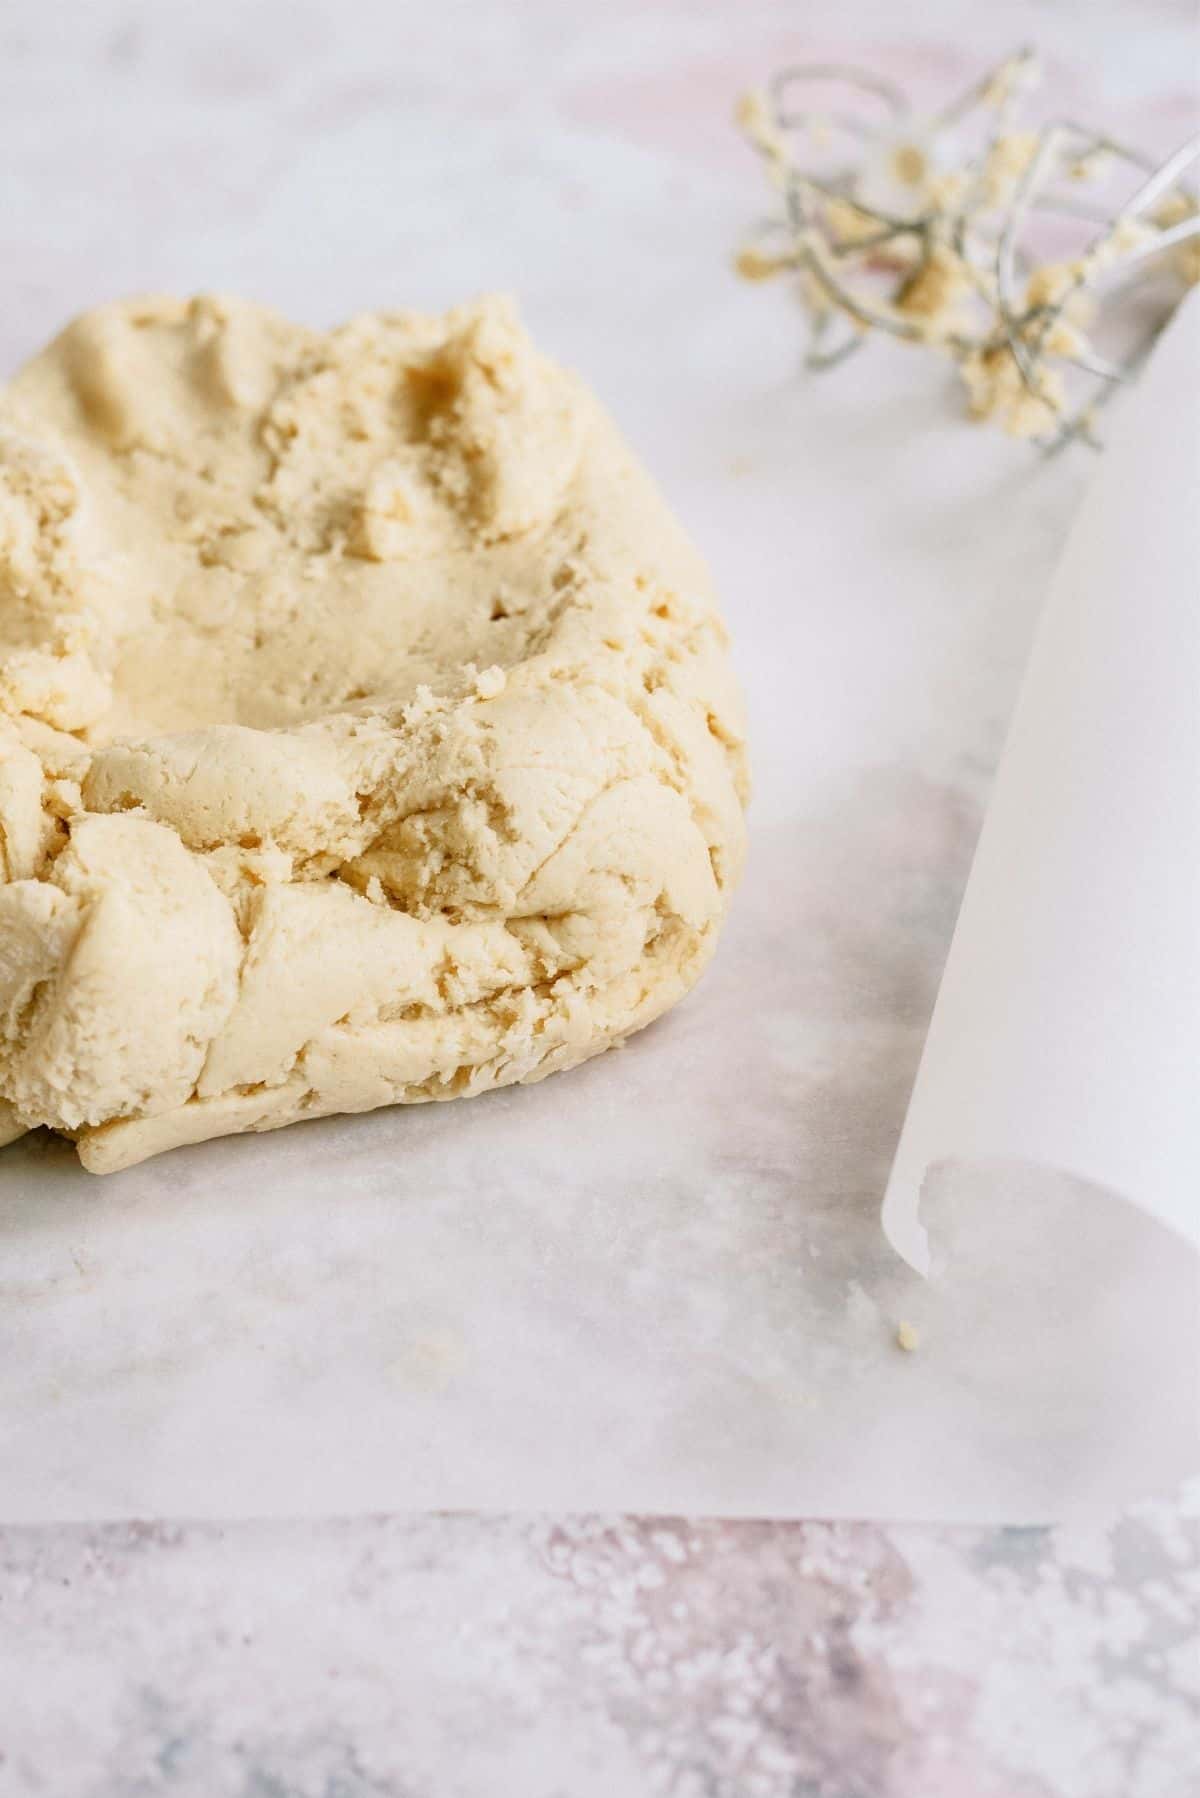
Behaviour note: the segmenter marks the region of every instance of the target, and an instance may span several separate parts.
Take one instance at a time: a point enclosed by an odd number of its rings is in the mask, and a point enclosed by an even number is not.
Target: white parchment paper
[[[568,37],[522,30],[520,9],[492,8],[479,42],[381,13],[369,35],[279,17],[261,71],[148,29],[136,75],[77,46],[107,29],[102,10],[57,44],[62,76],[36,84],[12,58],[2,122],[7,284],[0,357],[8,369],[80,308],[123,291],[227,287],[321,324],[372,306],[444,306],[487,287],[517,289],[538,339],[585,374],[614,410],[714,565],[749,698],[756,786],[750,867],[712,971],[687,1003],[625,1050],[537,1088],[208,1145],[96,1182],[60,1143],[30,1139],[0,1154],[0,1519],[263,1515],[443,1507],[582,1508],[1031,1521],[1161,1488],[1194,1465],[1193,1259],[1169,1226],[1080,1177],[978,1167],[929,1183],[923,1208],[948,1272],[927,1283],[894,1254],[880,1228],[880,1205],[1036,615],[1090,468],[1084,456],[1043,464],[1024,447],[966,425],[927,359],[880,345],[823,381],[796,378],[797,318],[788,296],[721,277],[760,197],[758,172],[724,121],[736,87],[825,44],[796,44],[742,9],[681,9],[673,24],[601,13]],[[1193,817],[1164,820],[1149,909],[1174,918]],[[1136,1143],[1155,1066],[1119,1062],[1135,1085],[1105,1089]],[[1152,672],[1141,598],[1112,623],[1139,682]],[[979,17],[961,75],[1008,45],[1010,25]],[[1130,970],[1181,977],[1147,938]],[[918,1331],[915,1354],[895,1347],[901,1318]],[[936,1134],[932,1155],[979,1146]]]
[[[1005,1157],[1073,1172],[1132,1200],[1200,1248],[1200,296],[1192,296],[1172,322],[1082,506],[1048,596],[972,870],[885,1201],[884,1224],[898,1250],[923,1268],[929,1260],[917,1213],[922,1177],[938,1161]]]
[[[972,837],[965,789],[936,784],[900,757],[860,762],[853,724],[841,726],[839,765],[805,754],[814,726],[804,676],[778,684],[788,646],[864,661],[888,600],[887,568],[837,615],[822,599],[789,625],[739,603],[763,789],[749,874],[712,974],[688,1004],[628,1047],[567,1077],[461,1104],[383,1113],[189,1149],[99,1183],[79,1170],[66,1144],[30,1138],[0,1160],[0,1518],[29,1520],[138,1515],[218,1516],[441,1508],[617,1509],[770,1515],[877,1515],[1027,1521],[1115,1502],[1171,1482],[1194,1466],[1194,1259],[1175,1234],[1187,1221],[1164,1201],[1190,1137],[1181,1129],[1164,1182],[1143,1187],[1161,1222],[1133,1206],[1163,1138],[1156,1103],[1176,1104],[1194,1016],[1186,998],[1190,915],[1173,879],[1194,868],[1194,814],[1179,760],[1190,742],[1174,702],[1195,675],[1170,545],[1180,469],[1178,370],[1152,379],[1093,491],[1047,611],[996,799],[1011,823],[998,852],[990,818],[897,1170],[966,1150],[1033,1150],[1072,1172],[952,1167],[924,1195],[944,1270],[929,1284],[898,1260],[879,1229],[879,1204]],[[1093,1156],[1046,1132],[1078,1125],[1083,1043],[1087,1089],[1107,1111]],[[857,449],[846,442],[822,482],[827,524],[845,520]],[[945,1129],[979,1115],[984,1077],[1007,1126],[1037,1120],[1040,1136]],[[1158,821],[1135,855],[1120,831],[1144,812]],[[909,554],[928,571],[946,556],[937,532]],[[764,486],[781,485],[782,440],[766,444]],[[1167,496],[1139,543],[1132,567],[1126,531]],[[1036,507],[1032,483],[1011,499],[1014,530]],[[1154,478],[1143,481],[1139,432],[1154,431]],[[826,720],[857,709],[850,690],[825,697]],[[947,462],[941,424],[914,451]],[[1135,921],[1153,940],[1126,939],[1139,881],[1148,889]],[[1040,695],[1041,741],[1027,756],[1030,708]],[[981,950],[971,935],[980,910],[994,922]],[[917,1334],[914,1354],[896,1346],[901,1319]]]

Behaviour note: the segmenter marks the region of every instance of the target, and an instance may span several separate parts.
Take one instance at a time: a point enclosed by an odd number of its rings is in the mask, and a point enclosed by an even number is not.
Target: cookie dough
[[[0,393],[0,1142],[42,1125],[71,1136],[89,1170],[114,1171],[176,1145],[335,1112],[476,1093],[571,1067],[653,1020],[690,988],[706,965],[743,858],[746,781],[741,708],[705,569],[648,478],[586,388],[534,351],[507,301],[492,299],[437,316],[367,315],[325,334],[239,300],[145,298],[95,310],[74,323]]]

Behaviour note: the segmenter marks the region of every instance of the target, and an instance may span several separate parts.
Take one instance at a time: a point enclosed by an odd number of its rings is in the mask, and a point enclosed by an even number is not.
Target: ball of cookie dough
[[[73,324],[0,393],[0,1142],[42,1125],[72,1137],[88,1169],[113,1171],[176,1145],[334,1112],[473,1094],[571,1067],[649,1023],[688,991],[708,961],[743,861],[747,787],[741,706],[705,567],[589,390],[535,351],[507,301],[492,298],[436,318],[403,312],[363,316],[324,334],[240,300],[145,298],[98,309]]]

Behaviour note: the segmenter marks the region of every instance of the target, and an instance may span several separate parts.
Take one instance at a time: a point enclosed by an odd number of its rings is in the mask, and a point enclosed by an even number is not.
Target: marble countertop
[[[1081,1532],[846,1524],[431,1516],[205,1525],[141,1523],[0,1529],[0,1798],[176,1794],[183,1798],[937,1798],[1183,1798],[1200,1757],[1200,1494]],[[568,358],[597,373],[637,444],[660,443],[667,490],[685,492],[704,414],[682,420],[675,463],[637,347],[687,291],[680,272],[699,240],[714,259],[758,201],[727,124],[731,94],[790,57],[854,55],[943,90],[1023,39],[1043,43],[1063,98],[1165,150],[1193,125],[1194,20],[1190,6],[1121,0],[1071,7],[933,0],[914,18],[899,5],[616,0],[599,10],[540,0],[432,5],[218,0],[201,10],[129,0],[7,1],[0,13],[0,364],[9,369],[72,312],[119,291],[216,287],[253,293],[322,320],[381,300],[437,306],[489,285],[522,289],[534,324]],[[978,644],[981,687],[939,693],[941,738],[924,738],[920,755],[941,768],[960,749],[974,771],[928,829],[945,898],[932,939],[892,971],[898,1008],[914,985],[927,1005],[1022,656],[998,591],[962,611],[957,664]],[[1060,472],[1030,513],[1049,545],[1071,479]],[[613,268],[643,271],[615,303]],[[856,704],[879,704],[868,671]],[[689,352],[706,351],[702,318]]]
[[[191,1798],[777,1798],[1186,1798],[1199,1738],[1195,1621],[1200,1607],[1200,1520],[1162,1506],[1091,1532],[633,1520],[424,1518],[192,1527],[149,1523],[0,1533],[0,1788],[6,1794],[179,1794]]]

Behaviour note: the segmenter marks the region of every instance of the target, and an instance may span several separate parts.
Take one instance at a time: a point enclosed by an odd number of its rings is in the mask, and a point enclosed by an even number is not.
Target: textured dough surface
[[[87,1168],[109,1172],[179,1144],[318,1115],[479,1092],[575,1065],[657,1017],[695,982],[707,961],[743,858],[745,773],[740,705],[704,566],[588,390],[535,352],[506,301],[490,300],[434,318],[404,313],[364,316],[321,334],[246,302],[143,299],[102,308],[73,323],[0,394],[0,1143],[41,1124],[71,1135]]]

